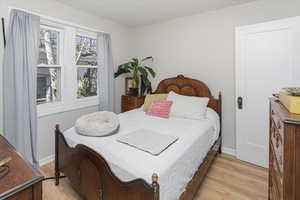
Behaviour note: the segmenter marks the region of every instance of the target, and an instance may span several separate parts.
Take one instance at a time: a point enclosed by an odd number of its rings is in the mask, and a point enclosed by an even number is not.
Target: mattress
[[[207,119],[199,120],[194,120],[172,117],[165,119],[147,115],[140,109],[136,109],[128,112],[119,114],[120,126],[119,133],[108,137],[88,137],[77,134],[74,128],[69,129],[63,133],[69,146],[74,147],[78,144],[83,144],[93,149],[104,157],[107,161],[111,169],[118,178],[123,181],[129,181],[140,178],[151,184],[151,177],[153,173],[159,174],[160,194],[160,200],[177,200],[184,191],[186,186],[191,179],[213,144],[217,140],[220,128],[219,118],[216,112],[209,108],[207,114]],[[117,139],[121,135],[127,134],[142,128],[152,130],[159,133],[173,135],[179,138],[177,142],[173,144],[160,155],[155,156],[122,143],[118,142]]]

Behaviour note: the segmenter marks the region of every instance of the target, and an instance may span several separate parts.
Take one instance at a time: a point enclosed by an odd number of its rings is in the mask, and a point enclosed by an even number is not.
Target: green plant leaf
[[[148,78],[148,72],[144,67],[140,67],[138,68],[141,73],[141,83],[140,94],[143,95],[144,95],[145,91],[147,93],[152,93],[152,87],[151,83]]]
[[[152,87],[151,83],[148,78],[143,75],[140,77],[142,78],[141,81],[141,95],[144,95],[145,91],[147,93],[152,93]]]
[[[144,58],[143,57],[142,62],[147,60],[151,59],[151,61],[153,61],[153,57],[151,56],[149,56]]]
[[[132,66],[137,67],[138,67],[139,63],[139,62],[138,58],[133,58],[131,64],[132,62]]]
[[[141,79],[141,83],[140,88],[141,86],[140,91],[140,95],[144,95],[144,94],[146,90],[146,86],[145,79],[142,74]]]
[[[148,70],[152,77],[155,78],[156,74],[152,68],[145,66],[143,67]]]
[[[114,73],[114,77],[116,78],[122,74],[130,73],[132,70],[131,62],[130,62],[123,64],[119,65],[117,72]]]
[[[148,73],[146,69],[142,67],[138,67],[138,70],[141,74],[142,75],[147,78],[148,77]]]

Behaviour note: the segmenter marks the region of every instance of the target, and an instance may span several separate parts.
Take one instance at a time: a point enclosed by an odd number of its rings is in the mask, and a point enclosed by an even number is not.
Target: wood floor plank
[[[217,157],[200,189],[195,198],[195,200],[268,200],[268,170],[239,160],[231,156],[224,154],[222,154]],[[48,180],[43,182],[43,200],[81,200],[80,198],[70,185],[68,179],[61,179],[61,184],[55,187],[54,180]],[[42,167],[42,171],[46,177],[53,176],[54,163],[50,163]]]

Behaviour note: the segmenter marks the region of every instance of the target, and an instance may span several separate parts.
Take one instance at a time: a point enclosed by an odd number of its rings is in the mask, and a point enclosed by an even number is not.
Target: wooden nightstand
[[[143,105],[145,98],[145,96],[134,96],[122,95],[122,112],[124,112],[141,107]]]

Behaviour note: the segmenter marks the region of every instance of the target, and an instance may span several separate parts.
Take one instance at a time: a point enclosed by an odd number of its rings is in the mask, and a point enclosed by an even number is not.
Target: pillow
[[[207,109],[206,118],[211,121],[212,121],[214,128],[215,131],[214,132],[213,142],[217,140],[220,132],[220,118],[217,112],[212,109],[208,107]]]
[[[166,100],[168,95],[169,94],[150,94],[152,95],[147,95],[144,102],[143,110],[146,112],[147,112],[150,106],[152,101],[157,100]]]
[[[173,103],[172,101],[168,101],[154,100],[151,104],[148,111],[147,110],[146,114],[163,118],[169,118],[169,115],[171,107]]]
[[[86,136],[95,136],[93,137],[106,136],[111,135],[118,132],[119,126],[119,121],[118,117],[115,113],[111,112],[104,111],[100,112],[97,112],[85,115],[81,117],[76,121],[75,126],[75,130],[76,130],[78,134]]]
[[[169,101],[173,101],[173,104],[171,109],[170,116],[183,118],[200,120],[206,118],[206,114],[208,102],[209,102],[209,98],[203,97],[197,97],[180,95],[175,93],[176,92],[171,91],[168,95],[168,99]]]

